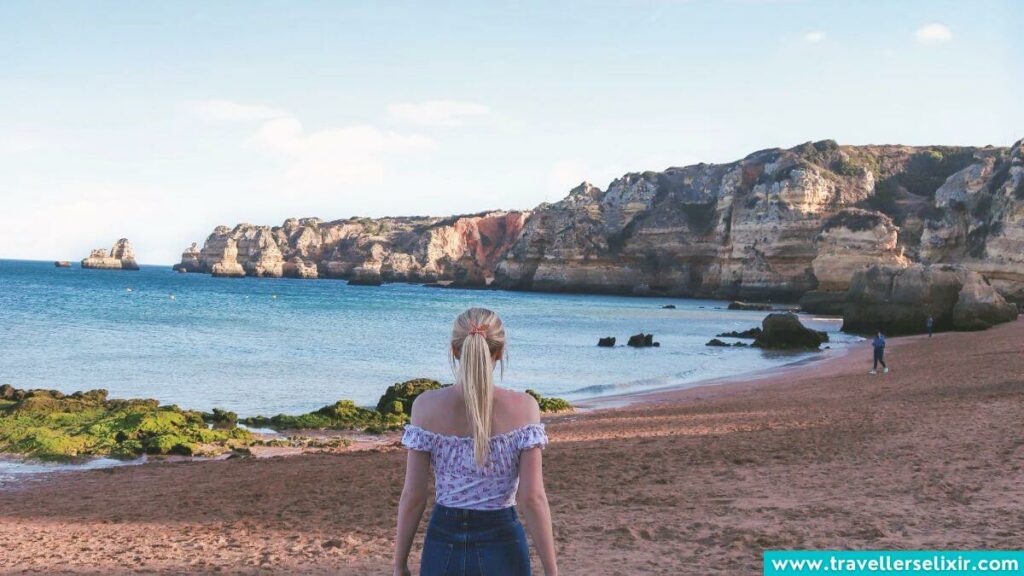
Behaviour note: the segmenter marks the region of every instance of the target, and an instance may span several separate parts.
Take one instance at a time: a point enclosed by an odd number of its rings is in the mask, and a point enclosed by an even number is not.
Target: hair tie
[[[476,334],[483,336],[486,340],[487,334],[487,326],[472,326],[469,331],[467,336],[478,335]]]

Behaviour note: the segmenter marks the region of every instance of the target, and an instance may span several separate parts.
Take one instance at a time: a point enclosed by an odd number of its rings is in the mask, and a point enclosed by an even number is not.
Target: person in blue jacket
[[[888,373],[889,370],[884,360],[885,338],[880,329],[872,342],[874,353],[874,360],[873,367],[869,374],[877,374],[878,363],[882,365],[884,373]]]

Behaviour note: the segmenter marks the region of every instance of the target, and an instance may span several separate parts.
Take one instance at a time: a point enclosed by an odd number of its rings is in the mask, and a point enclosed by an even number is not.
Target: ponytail
[[[492,423],[494,384],[493,376],[495,357],[501,358],[504,346],[504,329],[500,318],[493,312],[479,308],[471,308],[457,318],[453,327],[451,346],[452,352],[459,350],[457,357],[452,358],[456,368],[456,384],[462,386],[467,415],[471,426],[474,443],[474,458],[478,467],[483,467],[488,460]]]

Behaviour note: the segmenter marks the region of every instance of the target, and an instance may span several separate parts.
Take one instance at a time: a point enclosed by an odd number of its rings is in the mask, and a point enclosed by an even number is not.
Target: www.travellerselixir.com
[[[987,551],[764,551],[764,576],[782,576],[796,574],[808,575],[827,574],[859,575],[870,574],[876,576],[886,574],[905,576],[911,575],[948,576],[983,573],[987,575],[1009,575],[1024,576],[1024,550],[1010,551]]]

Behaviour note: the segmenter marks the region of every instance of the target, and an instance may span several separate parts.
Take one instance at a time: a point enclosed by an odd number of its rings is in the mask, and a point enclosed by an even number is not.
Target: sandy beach
[[[615,399],[621,405],[549,420],[551,443],[545,455],[545,470],[563,574],[760,574],[763,548],[865,549],[933,548],[942,549],[1021,548],[1024,531],[1024,321],[977,333],[947,333],[890,340],[887,356],[892,373],[869,376],[870,350],[866,343],[836,357],[743,381]],[[52,475],[0,490],[0,570],[4,573],[224,573],[389,574],[393,523],[402,481],[404,452],[392,442],[382,447],[341,454],[311,454],[265,459],[164,463]]]

